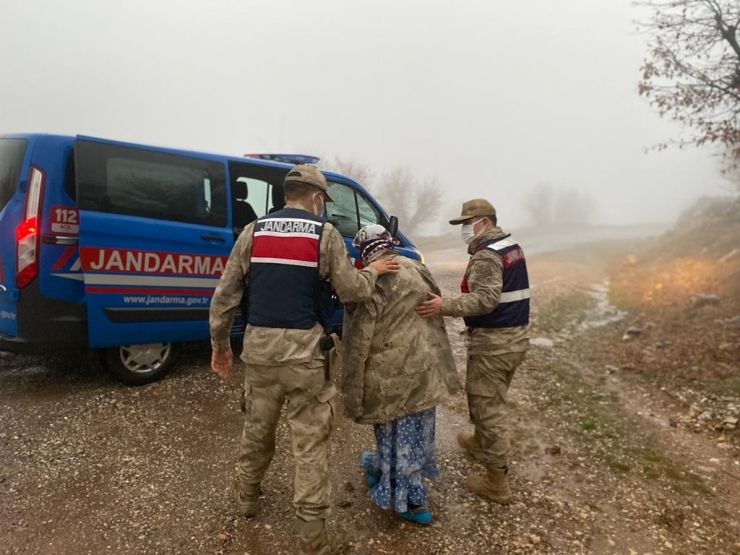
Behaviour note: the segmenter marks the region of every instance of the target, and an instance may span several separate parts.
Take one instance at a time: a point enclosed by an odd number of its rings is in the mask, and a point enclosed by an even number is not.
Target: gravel
[[[435,523],[427,529],[411,525],[371,505],[357,463],[358,454],[372,445],[371,427],[355,425],[337,414],[331,456],[335,527],[356,554],[605,553],[739,553],[737,513],[738,483],[727,475],[740,472],[734,443],[721,449],[686,426],[668,427],[669,411],[655,396],[640,397],[638,385],[621,383],[622,373],[605,374],[609,360],[587,351],[592,331],[573,331],[558,348],[532,349],[511,387],[514,503],[506,508],[491,504],[466,492],[464,477],[482,469],[456,445],[455,435],[470,428],[464,394],[451,399],[438,409],[437,454],[441,476],[429,485]],[[208,344],[187,347],[180,367],[164,381],[135,389],[114,383],[94,361],[0,356],[0,553],[87,554],[112,553],[293,555],[297,550],[297,531],[291,503],[293,470],[289,431],[283,420],[278,428],[277,454],[263,485],[261,514],[252,521],[237,517],[230,499],[235,459],[242,422],[238,404],[239,372],[226,385],[210,374]],[[549,308],[551,300],[579,285],[571,273],[562,279],[558,260],[544,256],[533,259],[531,271],[536,284],[535,317]],[[460,320],[448,322],[460,374],[464,375],[465,350]],[[435,271],[444,291],[453,292],[459,283],[458,266]],[[621,331],[616,324],[601,331],[619,338]],[[569,271],[582,260],[582,248],[569,263]],[[589,257],[589,276],[602,272]],[[654,461],[646,459],[646,444]]]

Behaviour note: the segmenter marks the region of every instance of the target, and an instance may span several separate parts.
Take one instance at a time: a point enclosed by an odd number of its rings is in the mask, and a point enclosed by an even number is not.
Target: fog
[[[527,190],[542,182],[589,191],[598,201],[593,221],[612,224],[670,221],[698,195],[718,193],[723,181],[711,151],[693,150],[645,153],[646,148],[682,134],[681,128],[660,118],[636,92],[646,39],[635,31],[636,10],[628,0],[426,1],[353,0],[280,1],[218,0],[105,1],[101,0],[0,0],[0,132],[41,132],[92,135],[121,140],[227,153],[294,151],[356,159],[381,172],[403,164],[421,175],[436,175],[447,191],[440,221],[468,198],[483,196],[495,204],[505,227],[527,223],[522,203]]]

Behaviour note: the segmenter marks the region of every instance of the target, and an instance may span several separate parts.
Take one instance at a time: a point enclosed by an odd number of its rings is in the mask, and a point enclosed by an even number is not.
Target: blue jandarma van
[[[275,161],[281,156],[234,157],[123,143],[82,136],[73,137],[38,134],[0,135],[0,351],[47,353],[86,349],[99,350],[112,373],[125,384],[144,384],[160,379],[176,362],[182,342],[208,339],[209,302],[235,239],[246,224],[284,205],[282,182],[292,164]],[[360,185],[347,177],[325,172],[333,202],[327,204],[327,218],[341,231],[351,256],[357,255],[350,241],[361,226],[377,222],[390,228],[398,225]],[[409,239],[398,233],[399,250],[409,258],[420,259],[420,253]],[[232,334],[242,334],[243,324],[238,318]],[[305,158],[283,158],[298,164]]]

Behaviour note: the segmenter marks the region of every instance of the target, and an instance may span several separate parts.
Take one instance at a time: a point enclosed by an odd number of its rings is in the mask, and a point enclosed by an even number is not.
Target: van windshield
[[[10,139],[0,138],[0,210],[2,210],[15,192],[17,187],[22,167],[24,157],[28,141],[24,139]]]

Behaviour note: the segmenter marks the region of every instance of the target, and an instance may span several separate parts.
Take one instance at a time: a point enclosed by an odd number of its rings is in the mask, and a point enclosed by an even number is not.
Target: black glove
[[[320,349],[324,352],[329,352],[334,346],[334,342],[330,335],[325,335],[321,337],[319,345]]]

